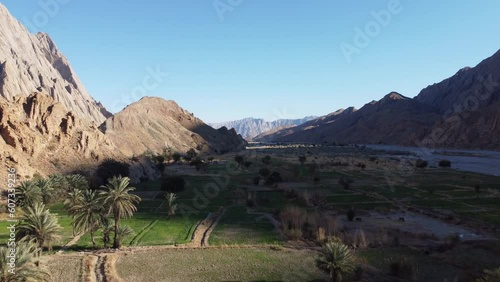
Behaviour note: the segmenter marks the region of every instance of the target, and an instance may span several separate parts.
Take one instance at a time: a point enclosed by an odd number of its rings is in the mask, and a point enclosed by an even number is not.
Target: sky
[[[68,59],[90,94],[112,112],[120,111],[124,106],[145,96],[155,96],[174,101],[206,122],[219,122],[251,117],[273,120],[284,118],[299,118],[312,115],[319,116],[350,106],[360,107],[373,100],[378,100],[393,90],[413,98],[425,87],[449,77],[465,66],[474,66],[500,49],[500,16],[500,0],[471,1],[467,0],[313,0],[91,0],[82,1],[72,0],[0,0],[14,16],[24,23],[31,32],[46,32],[52,37],[59,49]]]

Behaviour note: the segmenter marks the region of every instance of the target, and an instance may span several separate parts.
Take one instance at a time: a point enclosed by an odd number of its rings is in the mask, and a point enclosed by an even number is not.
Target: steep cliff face
[[[429,86],[421,91],[419,95],[413,99],[405,97],[397,93],[390,93],[379,101],[374,101],[367,104],[359,110],[350,112],[340,111],[308,122],[300,126],[288,128],[259,136],[258,140],[264,141],[287,142],[322,142],[387,144],[444,148],[500,149],[500,50],[492,56],[486,59],[473,68],[463,68],[451,77],[439,83]]]
[[[88,94],[85,88],[65,57],[57,48],[55,44],[47,34],[39,33],[34,35],[29,33],[27,29],[9,13],[7,9],[0,3],[0,95],[10,101],[14,100],[16,96],[25,96],[35,92],[42,92],[48,94],[82,119],[92,121],[98,125],[111,115]]]
[[[120,112],[109,118],[101,125],[101,129],[116,145],[122,154],[126,156],[139,155],[148,150],[160,152],[165,148],[170,148],[176,151],[183,152],[193,149],[202,152],[210,152],[221,153],[243,149],[246,143],[235,131],[224,128],[216,130],[177,105],[175,102],[153,97],[146,97],[130,105]]]
[[[114,151],[115,145],[96,127],[95,123],[80,119],[72,112],[68,112],[62,104],[57,102],[50,96],[39,93],[35,93],[28,96],[16,96],[12,102],[2,98],[0,100],[0,159],[6,168],[15,167],[21,176],[31,176],[35,173],[45,174],[66,172],[87,166],[93,166],[105,158],[117,158],[121,157]]]

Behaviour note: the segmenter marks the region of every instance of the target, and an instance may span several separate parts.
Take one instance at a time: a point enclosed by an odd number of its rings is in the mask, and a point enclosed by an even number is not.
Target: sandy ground
[[[345,226],[349,226],[352,228],[361,228],[367,230],[377,230],[382,227],[388,229],[411,233],[416,235],[421,234],[433,234],[442,240],[451,235],[458,234],[463,241],[474,240],[492,239],[490,236],[473,231],[461,226],[452,224],[436,219],[422,215],[410,212],[393,212],[389,214],[384,214],[376,212],[371,212],[365,216],[361,216],[362,220],[361,222],[344,222]],[[404,222],[398,220],[400,218],[404,218]]]
[[[405,151],[414,153],[421,158],[427,160],[431,166],[437,166],[439,161],[444,159],[452,161],[452,168],[458,170],[479,173],[491,175],[500,176],[500,152],[496,151],[470,150],[444,149],[432,149],[412,147],[377,145],[367,145],[368,148],[379,150],[394,151]]]

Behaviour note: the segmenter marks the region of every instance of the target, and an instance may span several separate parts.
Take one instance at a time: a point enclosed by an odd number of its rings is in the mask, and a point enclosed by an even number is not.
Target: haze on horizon
[[[146,4],[135,1],[61,1],[40,1],[29,4],[13,0],[2,0],[3,4],[32,32],[47,32],[67,57],[93,97],[102,102],[111,112],[117,112],[127,104],[136,101],[142,96],[156,96],[175,101],[207,122],[220,122],[250,117],[263,118],[270,121],[281,118],[300,118],[313,115],[320,116],[348,106],[360,107],[372,100],[377,100],[393,90],[413,98],[422,88],[446,78],[465,66],[474,66],[500,49],[500,37],[494,36],[500,27],[496,11],[500,10],[500,2],[494,0],[482,1],[480,5],[474,2],[390,0],[386,1],[320,1],[314,4],[304,1],[235,1],[217,0],[194,4],[186,1],[151,1]],[[48,15],[46,22],[36,17],[44,14]],[[156,79],[151,80],[150,72],[157,72]],[[57,3],[48,8],[41,3]]]

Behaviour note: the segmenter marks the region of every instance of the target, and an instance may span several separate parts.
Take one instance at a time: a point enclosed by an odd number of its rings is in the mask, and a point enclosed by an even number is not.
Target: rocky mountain
[[[87,164],[91,164],[108,157],[118,157],[114,150],[114,146],[111,142],[97,127],[94,123],[79,118],[72,112],[67,111],[63,105],[47,95],[39,93],[35,93],[28,96],[21,95],[14,97],[12,102],[1,97],[0,104],[0,145],[1,151],[0,158],[7,167],[15,167],[21,176],[31,176],[36,173],[47,174],[64,171],[68,171],[79,168]]]
[[[128,106],[122,111],[107,119],[99,128],[112,140],[123,155],[129,156],[142,154],[147,150],[159,152],[166,148],[170,148],[175,151],[184,153],[191,149],[201,152],[221,153],[243,149],[246,145],[246,141],[233,130],[229,130],[224,127],[217,130],[209,126],[192,114],[181,108],[175,102],[153,97],[144,97],[139,101]]]
[[[473,68],[464,68],[453,76],[441,82],[425,88],[419,95],[412,99],[403,96],[395,92],[389,94],[379,101],[372,101],[358,110],[351,109],[346,111],[340,110],[331,114],[308,122],[302,125],[259,136],[255,141],[294,142],[359,143],[372,144],[388,144],[414,146],[461,148],[494,149],[500,149],[500,90],[500,50],[492,56]]]
[[[280,129],[287,128],[287,127],[300,125],[306,122],[315,118],[311,116],[300,119],[280,119],[275,121],[269,122],[262,119],[251,118],[247,118],[240,120],[226,122],[220,123],[211,123],[210,125],[215,128],[220,128],[224,127],[229,128],[234,128],[238,134],[241,134],[245,139],[250,140],[262,133],[280,128]]]
[[[99,125],[110,115],[103,106],[92,98],[87,91],[65,57],[58,49],[50,37],[44,33],[31,34],[18,20],[14,18],[0,2],[0,96],[10,101],[14,101],[17,96],[26,96],[36,92],[46,93],[62,104],[79,118],[92,121]]]
[[[59,51],[48,35],[41,33],[32,36],[0,3],[0,157],[3,167],[0,171],[0,178],[6,179],[7,169],[15,167],[19,181],[28,179],[37,174],[46,176],[55,173],[67,173],[77,171],[92,172],[102,160],[110,158],[129,163],[132,181],[137,182],[141,177],[156,178],[159,174],[151,160],[141,156],[148,149],[157,153],[166,147],[183,153],[192,148],[202,152],[221,153],[244,148],[247,143],[233,130],[212,128],[181,108],[174,102],[156,98],[145,98],[129,106],[119,113],[113,116],[89,95],[66,59]]]

